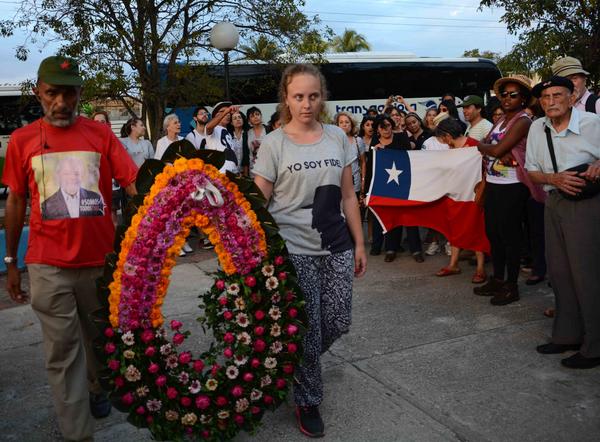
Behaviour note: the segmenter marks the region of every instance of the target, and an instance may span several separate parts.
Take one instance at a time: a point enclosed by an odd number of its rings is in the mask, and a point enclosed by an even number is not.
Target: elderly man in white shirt
[[[555,354],[571,351],[579,351],[569,357],[561,360],[562,365],[571,368],[591,368],[600,365],[600,274],[599,270],[600,254],[600,193],[578,200],[569,199],[581,192],[587,181],[594,183],[600,181],[600,116],[586,112],[582,112],[572,106],[574,89],[573,83],[565,77],[555,76],[533,87],[532,94],[538,98],[546,116],[537,120],[531,125],[527,141],[526,166],[532,181],[542,185],[549,194],[545,207],[546,247],[549,275],[556,298],[556,311],[551,342],[537,347],[538,352],[544,354]],[[582,164],[587,164],[587,170],[582,173],[566,170]],[[549,141],[555,154],[552,159]]]

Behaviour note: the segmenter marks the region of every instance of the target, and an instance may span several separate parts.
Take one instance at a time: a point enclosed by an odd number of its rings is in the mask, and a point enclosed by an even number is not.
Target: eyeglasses
[[[515,91],[511,92],[510,92],[505,91],[500,93],[500,96],[503,98],[509,97],[515,99],[513,98],[517,98],[520,94],[520,93]]]

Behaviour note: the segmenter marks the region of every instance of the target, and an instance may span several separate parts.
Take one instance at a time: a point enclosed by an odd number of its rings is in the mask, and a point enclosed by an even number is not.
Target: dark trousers
[[[372,219],[373,223],[372,244],[371,249],[377,251],[381,251],[385,241],[385,252],[397,252],[400,246],[402,234],[402,227],[397,227],[389,231],[384,236],[383,230],[377,218],[373,216]]]
[[[543,278],[546,274],[545,244],[544,233],[544,204],[537,201],[530,197],[527,203],[527,209],[529,238],[532,262],[532,275],[533,275]]]
[[[549,278],[556,296],[556,314],[553,328],[552,341],[557,344],[582,344],[580,351],[584,357],[600,357],[600,193],[592,198],[580,201],[571,201],[564,198],[555,190],[548,197],[545,210],[546,250]]]
[[[520,183],[508,184],[502,184],[486,183],[485,213],[486,233],[491,246],[491,253],[495,278],[501,280],[506,278],[506,282],[517,283],[520,267],[520,254],[523,237],[521,218],[529,195],[529,191],[526,186]]]

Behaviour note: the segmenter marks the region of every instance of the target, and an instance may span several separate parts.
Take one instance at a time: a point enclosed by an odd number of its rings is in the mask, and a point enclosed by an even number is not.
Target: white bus
[[[416,113],[423,115],[427,109],[438,104],[442,95],[449,92],[460,98],[472,94],[489,97],[493,84],[502,75],[493,60],[477,58],[437,58],[419,57],[409,52],[358,52],[348,53],[325,54],[326,63],[319,66],[326,79],[329,92],[327,111],[331,117],[340,111],[349,111],[359,121],[371,106],[376,106],[382,112],[386,99],[391,95],[402,95]],[[233,102],[243,105],[245,109],[252,106],[260,107],[265,121],[276,110],[278,84],[284,65],[249,62],[237,62],[230,65],[230,89]],[[214,103],[189,103],[190,108],[175,108],[182,122],[182,132],[190,130],[191,113],[194,105]],[[208,71],[211,76],[223,77],[223,66],[209,66]]]
[[[20,85],[12,84],[0,85],[0,157],[4,158],[6,154],[6,150],[10,134],[16,129],[37,120],[42,114],[41,107],[32,94],[22,94]]]

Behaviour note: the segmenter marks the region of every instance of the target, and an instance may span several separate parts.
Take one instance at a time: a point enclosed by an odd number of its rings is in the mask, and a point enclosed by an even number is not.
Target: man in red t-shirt
[[[66,440],[92,440],[93,422],[91,417],[106,417],[110,412],[110,403],[100,387],[96,377],[97,365],[90,343],[97,333],[89,315],[101,307],[96,295],[95,279],[102,275],[104,256],[112,250],[114,231],[110,209],[113,177],[131,195],[135,194],[137,168],[109,127],[77,115],[82,81],[76,61],[65,57],[48,57],[40,63],[37,85],[33,90],[42,107],[44,116],[39,120],[13,132],[8,147],[2,182],[10,188],[5,215],[7,253],[4,259],[8,270],[7,288],[12,300],[25,304],[29,297],[21,288],[21,278],[15,261],[18,245],[24,223],[28,192],[30,199],[30,231],[26,258],[30,279],[31,306],[41,322],[48,375],[60,428]]]

